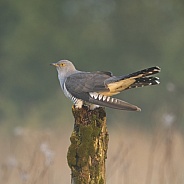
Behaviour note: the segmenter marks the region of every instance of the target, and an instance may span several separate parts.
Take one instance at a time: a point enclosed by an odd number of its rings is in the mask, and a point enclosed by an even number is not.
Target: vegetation
[[[153,134],[149,134],[144,131],[136,130],[132,128],[118,127],[118,123],[114,123],[114,128],[109,130],[110,138],[108,152],[107,154],[106,171],[107,184],[115,183],[138,184],[136,183],[145,184],[149,183],[160,184],[180,184],[184,182],[183,177],[183,171],[184,167],[183,154],[184,150],[183,145],[183,134],[171,126],[159,128]],[[72,127],[61,127],[57,130],[21,128],[19,127],[15,128],[11,136],[3,136],[2,131],[0,135],[0,145],[1,149],[0,160],[0,183],[13,184],[25,184],[29,183],[42,184],[58,184],[63,183],[70,184],[71,182],[70,168],[68,167],[66,157],[69,144],[69,138]]]

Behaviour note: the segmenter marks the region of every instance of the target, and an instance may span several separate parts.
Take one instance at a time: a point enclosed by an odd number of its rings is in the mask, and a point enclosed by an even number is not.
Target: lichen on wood
[[[100,107],[93,110],[90,110],[85,106],[80,109],[76,108],[73,105],[72,110],[75,121],[74,125],[74,129],[70,138],[71,144],[68,149],[67,157],[69,168],[70,166],[71,172],[72,184],[106,184],[105,173],[105,161],[107,157],[108,140],[109,140],[106,124],[106,114],[104,108]]]

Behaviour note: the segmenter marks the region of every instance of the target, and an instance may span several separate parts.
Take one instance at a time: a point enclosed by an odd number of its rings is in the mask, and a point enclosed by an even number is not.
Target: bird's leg
[[[80,108],[81,109],[83,105],[83,101],[78,99],[76,103],[75,104],[75,108]]]
[[[87,107],[88,107],[89,110],[93,110],[100,107],[99,105],[94,104],[86,102],[85,101],[83,105]]]
[[[91,104],[89,104],[89,109],[92,110],[93,110],[100,107],[99,105]]]

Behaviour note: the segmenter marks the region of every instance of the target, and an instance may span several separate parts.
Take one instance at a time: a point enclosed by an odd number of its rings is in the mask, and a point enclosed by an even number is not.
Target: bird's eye
[[[64,63],[61,63],[60,66],[63,67],[67,64]]]

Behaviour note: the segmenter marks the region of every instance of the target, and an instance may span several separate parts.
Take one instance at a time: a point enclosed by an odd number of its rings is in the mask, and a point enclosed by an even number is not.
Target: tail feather
[[[140,77],[142,78],[137,78],[135,82],[128,87],[127,89],[131,89],[134,88],[147,86],[152,85],[156,85],[160,83],[159,80],[159,78],[157,77]]]
[[[124,75],[122,79],[133,78],[138,78],[148,76],[153,75],[160,72],[161,69],[157,66],[153,67],[152,67],[138,71],[125,76]]]
[[[105,82],[109,89],[111,94],[116,94],[124,90],[134,88],[146,86],[150,85],[154,85],[159,84],[159,78],[155,77],[150,77],[150,75],[153,75],[160,72],[160,68],[156,66],[157,67],[152,67],[132,73],[128,75],[116,77],[115,76],[108,79]]]

